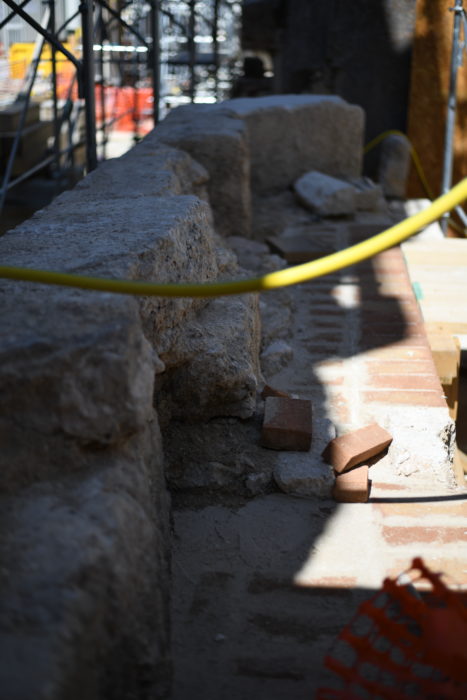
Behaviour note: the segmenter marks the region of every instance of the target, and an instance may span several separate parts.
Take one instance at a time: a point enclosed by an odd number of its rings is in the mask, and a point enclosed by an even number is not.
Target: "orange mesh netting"
[[[441,574],[432,573],[418,557],[413,560],[412,568],[396,580],[386,579],[381,591],[360,606],[356,615],[339,636],[324,665],[333,672],[333,687],[318,689],[317,700],[412,700],[416,698],[431,700],[449,699],[462,700],[467,699],[467,611],[465,594],[448,589],[441,579]]]

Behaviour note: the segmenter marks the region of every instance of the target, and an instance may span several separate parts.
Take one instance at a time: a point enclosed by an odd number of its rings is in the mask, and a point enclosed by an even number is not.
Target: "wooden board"
[[[432,329],[436,328],[454,335],[458,334],[463,335],[467,334],[467,239],[457,239],[447,238],[442,240],[426,242],[418,241],[406,243],[402,247],[411,281],[422,311],[425,324]]]

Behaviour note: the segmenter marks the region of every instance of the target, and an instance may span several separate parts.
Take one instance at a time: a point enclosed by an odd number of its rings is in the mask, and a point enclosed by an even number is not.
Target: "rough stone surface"
[[[293,356],[293,349],[284,339],[277,339],[270,343],[262,352],[260,358],[262,370],[267,377],[275,374],[292,360]]]
[[[259,370],[258,360],[260,335],[258,300],[255,295],[234,297],[223,297],[212,300],[184,330],[184,347],[190,361],[175,370],[169,380],[173,417],[195,420],[228,415],[243,418],[250,417],[255,409]]]
[[[381,146],[381,151],[378,172],[378,180],[382,187],[385,196],[403,199],[406,197],[406,190],[410,164],[410,141],[402,134],[392,134],[384,139]]]
[[[170,659],[168,601],[168,502],[164,483],[162,451],[157,421],[153,420],[144,433],[131,440],[118,455],[99,457],[94,465],[100,468],[87,472],[83,479],[69,478],[43,482],[22,490],[17,496],[1,496],[0,653],[0,694],[9,700],[34,700],[41,697],[55,700],[87,698],[91,700],[166,697],[170,681]]]
[[[190,300],[164,300],[156,298],[143,298],[140,303],[134,298],[59,288],[3,282],[3,335],[0,379],[2,402],[1,431],[6,443],[1,455],[3,489],[10,483],[24,483],[34,479],[44,468],[48,474],[69,464],[71,469],[78,468],[74,459],[62,460],[71,438],[74,445],[113,444],[140,429],[151,406],[154,374],[176,362],[179,354],[187,362],[186,349],[180,345],[181,325],[196,313],[197,305]],[[64,193],[48,211],[41,212],[0,241],[3,263],[80,272],[112,277],[167,281],[212,279],[217,273],[216,254],[204,211],[206,205],[192,197],[145,199],[145,206],[134,209],[130,202],[119,200],[83,208]],[[49,440],[61,445],[49,454]],[[132,220],[132,235],[128,235],[128,223]]]
[[[281,491],[292,495],[311,498],[329,498],[333,483],[333,479],[331,471],[321,460],[316,461],[310,453],[305,453],[295,456],[293,461],[289,459],[285,453],[279,455],[274,468],[274,478],[275,482]]]
[[[362,177],[360,178],[348,178],[345,180],[355,188],[355,201],[356,209],[360,211],[382,211],[386,206],[381,185],[373,182],[369,177]]]
[[[316,171],[310,171],[298,179],[294,184],[294,189],[300,203],[321,216],[340,216],[353,214],[356,208],[356,203],[355,188],[351,185],[341,180]]]
[[[73,190],[68,193],[68,197],[82,202],[84,197],[89,201],[103,201],[121,198],[159,197],[174,194],[193,194],[203,199],[208,199],[207,186],[209,175],[206,169],[194,160],[186,152],[149,140],[145,139],[123,156],[103,162],[85,178],[79,182]]]
[[[187,152],[208,171],[210,177],[208,185],[209,196],[212,205],[216,230],[223,235],[250,235],[251,221],[250,167],[249,148],[244,123],[219,110],[201,105],[190,105],[172,111],[145,140],[146,147],[162,142],[180,148]]]
[[[244,121],[247,127],[251,154],[251,179],[253,192],[257,194],[288,187],[299,177],[312,168],[336,176],[359,176],[361,172],[364,118],[363,109],[332,95],[276,95],[265,97],[233,99],[213,108],[228,110],[231,114]]]

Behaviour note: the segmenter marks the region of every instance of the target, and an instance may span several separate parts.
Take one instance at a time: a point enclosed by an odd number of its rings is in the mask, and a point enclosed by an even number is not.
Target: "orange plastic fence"
[[[409,585],[390,579],[385,580],[381,591],[360,606],[356,616],[341,633],[325,664],[333,675],[332,687],[319,689],[316,700],[412,700],[416,698],[426,700],[465,700],[467,696],[467,611],[465,593],[450,590],[443,582],[440,574],[432,573],[419,558],[413,560]],[[424,584],[423,590],[413,587],[416,582]]]

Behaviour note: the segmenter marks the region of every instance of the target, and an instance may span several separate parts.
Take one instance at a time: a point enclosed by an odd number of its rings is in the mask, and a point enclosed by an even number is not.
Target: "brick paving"
[[[335,425],[339,434],[360,428],[373,421],[379,422],[394,434],[394,443],[387,456],[370,467],[371,490],[368,504],[340,504],[334,518],[340,526],[326,528],[316,543],[316,551],[297,574],[297,581],[304,586],[336,586],[371,586],[407,568],[414,556],[421,556],[438,571],[443,571],[451,582],[467,589],[467,507],[465,487],[453,483],[452,471],[445,464],[440,473],[425,466],[434,455],[424,443],[423,428],[436,416],[449,425],[448,409],[426,336],[423,321],[400,248],[396,247],[369,260],[335,275],[302,286],[296,305],[308,304],[307,316],[298,321],[308,329],[301,334],[302,354],[313,368],[308,388],[301,384],[286,370],[275,381],[280,388],[310,393],[317,403],[313,410],[323,410]],[[335,237],[339,247],[357,241],[376,231],[370,227],[335,225]],[[368,571],[367,557],[355,559],[352,541],[355,536],[371,555],[372,573]],[[412,429],[413,446],[410,439],[410,425]]]
[[[369,501],[348,503],[314,497],[300,498],[278,493],[263,494],[241,504],[221,505],[216,501],[204,507],[174,509],[173,602],[175,669],[174,700],[190,698],[237,700],[254,697],[258,700],[309,699],[326,680],[323,658],[355,611],[358,604],[380,589],[385,576],[398,576],[419,555],[431,569],[444,573],[447,583],[467,590],[467,493],[449,478],[447,446],[451,440],[449,415],[400,250],[396,248],[360,265],[293,288],[293,327],[287,341],[294,351],[290,364],[265,379],[272,392],[313,400],[313,434],[311,452],[279,452],[265,450],[272,459],[292,459],[306,471],[318,455],[312,446],[320,437],[316,429],[331,420],[340,435],[376,422],[394,436],[386,455],[368,460]],[[390,222],[383,220],[359,226],[326,222],[325,233],[315,223],[310,227],[317,237],[327,236],[330,249],[340,248],[384,229]],[[365,497],[366,469],[361,483],[354,486]]]

